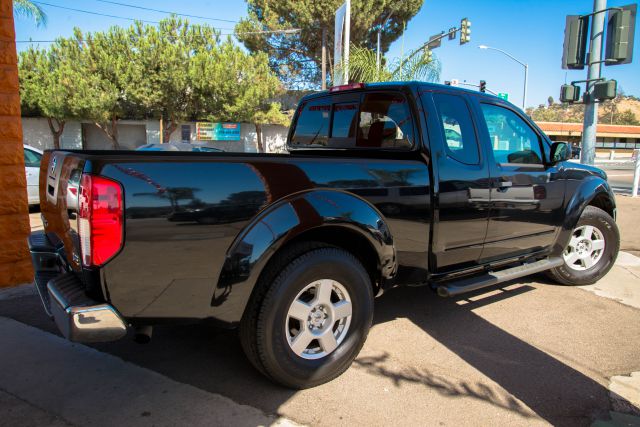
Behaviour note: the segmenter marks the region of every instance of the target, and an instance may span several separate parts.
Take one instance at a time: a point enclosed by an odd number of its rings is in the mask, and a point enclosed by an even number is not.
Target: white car
[[[29,206],[38,205],[40,204],[39,195],[39,178],[40,164],[43,153],[42,151],[28,145],[24,144],[24,150],[25,168],[27,185],[28,201]]]

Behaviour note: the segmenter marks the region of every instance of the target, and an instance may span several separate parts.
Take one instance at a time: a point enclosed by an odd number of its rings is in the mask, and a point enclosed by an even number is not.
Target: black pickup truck
[[[615,200],[603,170],[567,161],[572,153],[566,143],[553,143],[520,109],[495,97],[453,87],[415,82],[347,85],[305,97],[300,103],[288,135],[289,154],[92,151],[57,150],[45,152],[40,177],[40,195],[44,232],[33,233],[29,240],[38,288],[45,308],[66,338],[81,342],[117,340],[128,333],[149,338],[152,324],[208,320],[239,328],[240,340],[252,364],[271,379],[292,388],[306,388],[329,381],[347,369],[363,345],[372,322],[374,296],[395,285],[426,285],[445,298],[542,271],[563,285],[581,285],[596,282],[613,266],[619,247]]]

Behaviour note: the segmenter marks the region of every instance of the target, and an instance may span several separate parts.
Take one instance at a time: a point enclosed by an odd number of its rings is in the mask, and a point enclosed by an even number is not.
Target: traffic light
[[[486,91],[486,81],[484,80],[480,80],[479,88],[480,92],[485,93]]]
[[[560,97],[560,101],[564,103],[573,103],[579,101],[580,97],[580,87],[576,85],[571,84],[571,85],[565,84],[561,86]]]
[[[463,18],[461,21],[460,38],[460,45],[466,44],[466,43],[470,42],[471,28],[471,23],[467,18]]]
[[[632,4],[610,12],[607,27],[605,65],[615,65],[626,64],[632,62],[637,4]]]
[[[617,94],[617,80],[606,80],[604,81],[599,81],[595,83],[592,92],[593,98],[599,101],[608,100],[614,99]]]
[[[566,17],[565,35],[563,48],[562,69],[584,69],[586,58],[586,49],[589,30],[589,16],[570,15]]]
[[[448,34],[448,39],[450,40],[454,40],[456,37],[457,28],[453,27],[449,29]]]

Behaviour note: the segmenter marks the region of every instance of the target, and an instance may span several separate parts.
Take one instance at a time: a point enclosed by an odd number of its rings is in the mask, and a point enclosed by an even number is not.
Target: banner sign
[[[197,140],[202,141],[237,141],[241,139],[241,123],[223,123],[201,122],[197,122],[196,125]]]
[[[346,0],[345,3],[338,8],[335,13],[334,34],[334,63],[339,71],[334,76],[334,86],[348,83],[348,67],[344,64],[348,64],[349,56],[350,30],[350,0]]]

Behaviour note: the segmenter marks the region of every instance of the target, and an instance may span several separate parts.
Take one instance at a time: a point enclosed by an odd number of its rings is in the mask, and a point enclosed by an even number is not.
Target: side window
[[[438,93],[434,93],[433,97],[442,127],[442,131],[445,139],[447,152],[448,156],[462,163],[472,165],[479,164],[479,153],[478,144],[472,120],[466,101],[460,96]]]
[[[360,116],[356,146],[360,147],[383,148],[396,148],[407,149],[412,147],[414,138],[411,111],[404,96],[396,93],[366,93],[360,108]]]
[[[24,149],[24,153],[25,165],[27,167],[35,167],[39,168],[40,166],[41,158],[42,156],[38,153],[35,152],[28,149]]]
[[[292,145],[315,146],[326,146],[328,141],[329,125],[331,109],[331,99],[327,97],[309,101],[303,105],[298,117],[292,140]]]
[[[507,163],[522,164],[543,164],[543,158],[538,136],[525,121],[513,112],[505,108],[495,105],[482,103],[481,106],[483,114],[488,130],[491,145],[496,162],[503,164]]]

